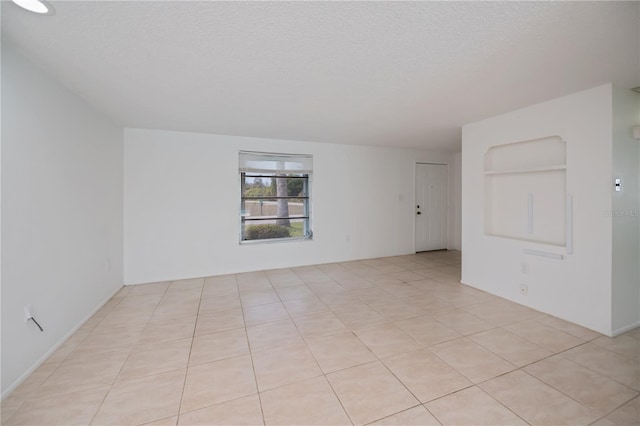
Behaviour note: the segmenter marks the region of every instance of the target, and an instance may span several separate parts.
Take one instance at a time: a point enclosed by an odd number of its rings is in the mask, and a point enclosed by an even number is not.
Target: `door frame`
[[[413,191],[412,218],[413,217],[412,225],[413,231],[413,237],[414,253],[419,253],[417,250],[417,240],[416,233],[417,229],[416,224],[417,189],[417,169],[418,165],[441,165],[446,166],[447,200],[446,206],[447,210],[446,219],[447,217],[446,242],[447,250],[449,249],[451,232],[450,228],[451,224],[450,210],[451,206],[450,170],[451,166],[448,162],[424,161],[416,161],[413,168],[413,182],[414,186]]]

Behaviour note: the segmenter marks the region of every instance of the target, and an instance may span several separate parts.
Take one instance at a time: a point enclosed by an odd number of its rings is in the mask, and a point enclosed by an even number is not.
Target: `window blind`
[[[239,168],[240,172],[266,173],[293,173],[310,174],[313,170],[313,159],[311,155],[301,155],[279,154],[252,152],[239,152]]]

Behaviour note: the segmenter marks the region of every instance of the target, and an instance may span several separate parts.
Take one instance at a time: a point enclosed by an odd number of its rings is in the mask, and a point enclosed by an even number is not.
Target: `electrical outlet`
[[[522,262],[521,265],[521,273],[526,274],[529,272],[529,266],[527,262]]]
[[[32,315],[32,306],[29,304],[24,307],[24,319],[25,323],[29,321],[33,316]]]
[[[519,287],[520,292],[522,295],[526,295],[528,292],[528,285],[524,284],[520,284]]]

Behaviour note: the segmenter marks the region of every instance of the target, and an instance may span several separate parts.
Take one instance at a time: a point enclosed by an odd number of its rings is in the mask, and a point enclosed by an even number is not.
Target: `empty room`
[[[554,425],[640,426],[640,2],[166,1],[80,1],[2,0],[1,11],[1,355],[1,425]]]

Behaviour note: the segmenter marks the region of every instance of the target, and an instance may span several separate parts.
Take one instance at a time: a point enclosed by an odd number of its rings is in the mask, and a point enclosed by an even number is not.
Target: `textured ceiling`
[[[327,142],[458,150],[462,124],[609,82],[630,88],[640,85],[640,2],[329,2],[51,1],[56,14],[42,17],[23,11],[10,2],[2,1],[2,37],[60,81],[123,126]]]

